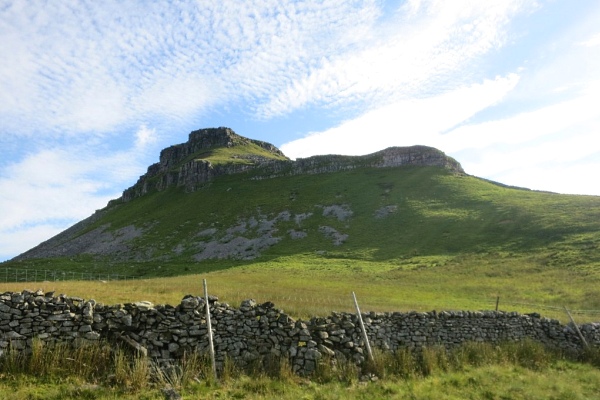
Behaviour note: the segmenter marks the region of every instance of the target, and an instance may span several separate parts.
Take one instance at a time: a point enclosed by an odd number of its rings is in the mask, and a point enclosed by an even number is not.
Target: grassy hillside
[[[239,137],[233,137],[234,146],[228,147],[221,146],[198,151],[183,159],[176,164],[172,166],[172,170],[177,170],[181,165],[193,160],[205,160],[210,162],[214,165],[227,164],[243,164],[250,165],[254,164],[253,158],[258,157],[275,160],[288,160],[288,158],[280,154],[275,153],[266,149],[247,139]]]
[[[213,149],[194,155],[192,159],[201,159],[209,161],[214,165],[223,164],[253,164],[252,157],[262,157],[267,159],[280,160],[286,160],[287,158],[271,152],[253,143],[246,143],[231,147],[221,147]]]
[[[364,169],[328,174],[295,176],[253,181],[237,175],[222,177],[197,192],[187,193],[175,188],[145,196],[115,207],[87,230],[109,223],[113,231],[133,224],[147,229],[144,235],[134,241],[133,249],[154,250],[153,258],[178,263],[188,263],[199,233],[209,228],[217,229],[217,237],[224,238],[227,229],[251,218],[269,220],[286,211],[293,215],[314,214],[298,223],[294,220],[277,222],[277,234],[283,241],[262,253],[268,258],[325,251],[328,257],[378,261],[395,259],[402,260],[417,256],[454,256],[461,253],[526,252],[554,249],[546,262],[573,265],[598,264],[600,257],[597,252],[600,236],[600,197],[561,195],[508,188],[472,177],[456,175],[435,167],[408,167],[384,169]],[[329,226],[348,236],[347,241],[338,247],[319,233],[319,226]],[[324,216],[324,206],[339,205],[352,213],[342,220],[331,215]],[[288,229],[304,230],[308,234],[306,238],[294,240],[285,234]],[[391,210],[386,216],[377,219],[376,212],[386,206]],[[181,243],[188,251],[180,254],[171,251]]]
[[[191,243],[201,230],[211,227],[223,231],[251,217],[269,219],[286,210],[293,215],[312,213],[313,217],[305,219],[299,224],[294,221],[282,221],[276,226],[283,242],[265,253],[268,257],[279,256],[323,250],[333,257],[372,260],[403,259],[419,255],[454,255],[460,253],[500,251],[514,252],[531,251],[552,246],[564,247],[565,242],[585,252],[586,261],[600,261],[589,250],[597,248],[600,231],[600,197],[561,195],[508,188],[469,176],[459,176],[434,167],[408,167],[397,169],[363,169],[329,174],[307,175],[260,180],[240,179],[239,175],[221,177],[197,192],[187,193],[175,188],[149,195],[112,207],[103,219],[90,226],[89,230],[108,223],[115,230],[131,225],[147,228],[147,234],[135,241],[134,248],[155,249],[154,258],[166,256],[177,262],[189,261],[188,254],[175,254],[170,250],[181,243]],[[330,226],[349,236],[346,243],[337,247],[317,234],[319,226]],[[323,215],[323,206],[341,205],[353,213],[344,220]],[[287,229],[303,229],[309,233],[306,239],[294,240],[285,235]],[[376,211],[391,205],[391,211],[386,217],[376,218]]]
[[[198,292],[200,278],[207,277],[216,294],[226,301],[234,303],[249,297],[273,301],[296,316],[326,314],[331,310],[352,308],[346,300],[350,291],[356,291],[369,310],[492,308],[495,296],[502,296],[501,309],[535,311],[563,318],[564,311],[540,310],[522,304],[534,304],[588,310],[600,309],[600,294],[597,289],[600,278],[600,197],[561,195],[510,188],[473,177],[454,174],[435,167],[407,167],[384,169],[364,168],[330,174],[304,175],[251,181],[248,174],[221,177],[192,194],[173,188],[109,207],[103,218],[87,228],[87,232],[107,224],[114,231],[133,225],[144,229],[144,234],[131,242],[131,253],[146,255],[148,259],[118,260],[87,255],[65,258],[37,259],[6,263],[2,267],[94,272],[113,272],[145,278],[200,274],[195,276],[125,283],[111,282],[114,294],[104,285],[88,287],[78,293],[77,285],[67,284],[64,293],[96,298],[109,303],[145,299],[176,304],[185,293]],[[261,221],[271,222],[279,242],[260,251],[260,257],[250,260],[230,258],[195,261],[199,242],[232,243],[242,236],[248,239],[260,237]],[[348,237],[340,246],[319,229],[325,225]],[[59,282],[29,285],[54,291]],[[291,238],[289,230],[306,233],[304,238]],[[593,315],[585,319],[599,319]]]
[[[193,265],[209,269],[230,265],[248,264],[235,259],[202,261],[200,266],[191,256],[198,251],[197,243],[203,240],[206,231],[222,244],[235,235],[236,226],[249,221],[272,221],[280,242],[262,251],[260,261],[287,256],[316,254],[320,257],[370,261],[395,261],[402,265],[414,258],[426,266],[425,258],[439,260],[428,264],[434,265],[461,254],[483,254],[496,253],[505,255],[542,252],[547,255],[544,265],[593,269],[599,268],[600,218],[600,197],[561,195],[508,188],[473,177],[457,175],[435,167],[408,167],[384,169],[361,168],[353,171],[314,175],[304,175],[249,181],[247,173],[221,177],[192,194],[176,188],[150,194],[125,203],[111,206],[103,217],[80,234],[108,224],[113,232],[132,225],[145,231],[143,235],[131,241],[131,251],[146,254],[149,264]],[[318,229],[325,225],[348,237],[342,244],[337,245]],[[57,264],[62,265],[63,259],[25,262],[28,266]],[[258,229],[249,229],[236,235],[250,238],[259,236]],[[122,264],[110,258],[93,257],[102,263],[109,262],[112,269]],[[303,231],[307,236],[296,240],[288,234],[289,230]],[[88,254],[69,258],[87,264],[93,259]],[[150,271],[144,275],[159,276],[165,271]],[[328,207],[338,207],[338,215]],[[290,214],[286,221],[280,213]]]
[[[78,233],[74,241],[107,226],[116,242],[133,227],[142,234],[124,242],[130,250],[102,256],[88,254],[7,262],[0,265],[0,286],[3,290],[42,289],[112,304],[143,300],[177,305],[185,294],[202,294],[202,279],[207,279],[210,293],[233,305],[250,297],[260,302],[271,301],[294,317],[324,316],[336,311],[354,311],[350,293],[356,292],[362,311],[389,311],[467,309],[493,309],[499,296],[499,310],[539,313],[568,322],[563,306],[582,313],[573,313],[577,322],[600,321],[600,264],[600,197],[563,195],[512,188],[434,167],[408,167],[383,169],[361,168],[343,172],[252,180],[254,172],[219,177],[191,194],[175,188],[146,195],[124,203],[114,203],[102,212],[102,217]],[[472,352],[472,358],[431,354],[429,361],[436,360],[425,372],[412,362],[402,374],[394,369],[401,364],[386,361],[378,382],[358,382],[359,371],[325,371],[311,381],[285,375],[281,377],[236,373],[222,379],[219,385],[205,383],[200,371],[191,375],[202,380],[171,381],[184,396],[258,398],[528,398],[592,399],[598,391],[598,361],[580,363],[540,350],[497,356],[501,348],[489,346]],[[147,369],[126,370],[118,357],[104,375],[82,376],[83,367],[72,372],[55,368],[46,371],[27,359],[0,367],[0,375],[5,377],[0,393],[17,398],[164,398]],[[139,278],[126,281],[93,281],[61,280],[2,282],[11,270],[53,270],[82,273],[119,273]],[[237,242],[249,247],[220,258],[194,259],[204,248],[226,249]],[[238,155],[219,151],[201,156],[215,163],[242,160]],[[279,240],[257,250],[254,245],[271,237]],[[38,366],[38,370],[22,370],[22,366]],[[247,253],[257,258],[243,259]]]

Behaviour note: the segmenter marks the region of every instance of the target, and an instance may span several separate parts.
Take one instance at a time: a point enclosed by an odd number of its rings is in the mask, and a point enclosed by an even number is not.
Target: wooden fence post
[[[213,374],[215,381],[217,381],[217,374],[215,356],[213,340],[211,321],[209,301],[208,298],[207,286],[206,279],[203,279],[204,296],[206,308],[206,317],[208,334],[209,344],[209,349],[210,355]]]
[[[570,320],[574,326],[577,333],[580,339],[586,348],[590,347],[589,346],[589,345],[579,329],[578,325],[575,322],[571,314],[568,309],[564,305],[564,310],[565,310],[570,319]]]
[[[499,302],[500,296],[497,296],[495,310],[497,313],[499,306]]]
[[[352,294],[359,321],[361,328],[361,329],[369,357],[372,362],[374,359],[371,348],[366,330],[358,304],[354,291]]]

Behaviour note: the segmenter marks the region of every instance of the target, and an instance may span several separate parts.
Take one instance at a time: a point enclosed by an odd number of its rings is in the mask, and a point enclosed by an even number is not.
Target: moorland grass
[[[92,229],[107,223],[115,230],[132,224],[146,229],[146,234],[132,242],[132,252],[152,250],[154,259],[140,262],[103,259],[84,255],[70,258],[42,259],[3,263],[1,267],[130,275],[140,280],[93,282],[67,281],[0,283],[2,290],[42,289],[112,304],[143,300],[177,305],[185,294],[201,295],[202,279],[207,279],[210,293],[235,306],[246,298],[273,302],[293,317],[326,316],[332,311],[354,311],[350,293],[356,292],[363,311],[458,310],[494,309],[496,298],[500,296],[500,311],[536,312],[568,322],[562,306],[577,310],[600,310],[600,197],[572,196],[513,189],[467,176],[458,176],[436,168],[372,169],[359,168],[348,172],[250,181],[233,175],[221,178],[190,194],[176,188],[150,194],[124,204],[112,204],[105,212],[105,218],[87,228]],[[418,359],[397,353],[397,358],[370,366],[381,381],[361,384],[357,371],[352,365],[321,366],[320,375],[309,381],[290,376],[285,365],[258,373],[241,372],[229,364],[219,385],[192,380],[202,362],[190,361],[198,367],[178,368],[163,376],[145,360],[136,364],[124,355],[100,362],[120,372],[97,371],[88,379],[63,370],[59,376],[38,366],[39,375],[3,365],[0,392],[9,393],[15,398],[161,398],[154,388],[156,381],[182,387],[190,397],[253,398],[493,398],[594,398],[599,389],[598,355],[588,353],[583,363],[540,352],[531,347],[526,358],[513,355],[525,350],[512,349],[513,357],[486,347],[450,355],[439,349],[426,350]],[[242,219],[261,215],[271,219],[283,211],[315,214],[299,227],[310,234],[301,241],[286,237],[256,260],[225,260],[191,261],[198,231],[214,226],[223,234]],[[321,215],[323,204],[347,204],[354,214],[350,220],[341,221]],[[343,246],[335,246],[317,233],[320,225],[329,225],[350,236]],[[381,220],[373,217],[376,209],[395,204],[398,211]],[[598,311],[574,315],[577,322],[598,321]],[[293,220],[278,224],[280,232],[298,228]],[[191,245],[181,253],[172,251],[180,244]],[[128,385],[137,390],[133,395],[123,388]],[[28,389],[26,382],[34,382],[34,389]]]
[[[495,308],[496,298],[500,296],[499,309],[504,311],[537,312],[547,317],[568,321],[563,306],[573,310],[591,310],[584,314],[573,314],[577,322],[593,322],[599,320],[600,302],[600,294],[597,290],[600,274],[588,268],[563,268],[557,265],[545,265],[546,253],[528,254],[490,253],[486,254],[464,254],[454,257],[439,257],[427,256],[382,262],[341,259],[311,254],[293,257],[285,257],[203,273],[160,278],[120,281],[68,281],[1,283],[2,290],[19,291],[25,289],[51,291],[98,301],[107,304],[114,304],[145,300],[158,304],[177,305],[185,294],[202,295],[202,279],[207,279],[210,293],[218,296],[221,301],[237,306],[244,299],[252,298],[260,302],[271,301],[294,318],[328,315],[332,311],[354,311],[350,292],[355,292],[363,311],[489,310]]]
[[[546,349],[539,343],[525,341],[498,345],[469,343],[452,350],[436,347],[413,351],[402,349],[394,353],[375,351],[375,359],[360,368],[348,362],[323,360],[313,375],[306,377],[295,376],[286,360],[273,359],[242,369],[227,360],[217,382],[212,381],[208,357],[197,355],[188,356],[167,368],[160,368],[144,357],[101,343],[77,348],[63,346],[48,348],[38,342],[29,355],[10,353],[0,359],[0,395],[13,399],[95,399],[124,398],[151,399],[162,398],[161,389],[172,388],[187,398],[314,399],[356,399],[379,398],[456,399],[460,398],[521,399],[591,399],[598,395],[600,375],[597,362],[600,358],[600,351],[593,349],[578,358],[570,357],[556,350]]]

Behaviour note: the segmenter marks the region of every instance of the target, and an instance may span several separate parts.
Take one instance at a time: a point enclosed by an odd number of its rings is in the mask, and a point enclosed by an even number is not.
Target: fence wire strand
[[[0,282],[11,283],[51,282],[66,281],[98,281],[102,282],[117,281],[131,281],[146,282],[138,277],[120,274],[47,270],[8,268],[10,267],[0,268]],[[311,296],[291,294],[287,295],[269,295],[268,299],[262,301],[270,301],[276,304],[299,303],[315,306],[320,305],[331,307],[340,307],[341,310],[350,309],[351,305],[348,298],[339,296]],[[501,298],[499,300],[500,310],[507,310],[507,306],[538,311],[546,310],[556,313],[564,313],[564,306],[559,306],[544,304],[525,303]],[[462,300],[467,300],[474,305],[473,309],[492,310],[496,307],[496,298],[471,298]],[[588,309],[569,309],[570,313],[575,315],[593,317],[600,315],[600,310]],[[448,299],[439,310],[464,309],[464,302],[459,302],[455,299]],[[236,291],[227,293],[227,296],[236,300],[254,298],[255,294]],[[370,309],[374,310],[381,309],[382,305],[368,298],[362,298],[363,309]],[[412,303],[411,306],[422,310],[432,305],[431,303],[425,304]],[[135,285],[131,285],[132,292]]]
[[[72,281],[104,281],[127,280],[133,280],[138,277],[119,274],[84,272],[49,270],[27,269],[22,269],[5,267],[0,270],[0,281],[7,283],[30,282]]]

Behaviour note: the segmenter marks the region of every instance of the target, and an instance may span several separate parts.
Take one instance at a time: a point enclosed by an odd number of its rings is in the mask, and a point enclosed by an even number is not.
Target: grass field
[[[271,301],[294,317],[324,316],[333,311],[353,311],[351,292],[355,292],[364,311],[393,311],[466,310],[495,309],[496,297],[500,297],[499,309],[507,311],[538,312],[545,316],[567,321],[567,317],[562,307],[590,312],[573,315],[578,322],[600,321],[600,294],[598,290],[599,276],[595,270],[571,268],[547,265],[546,254],[498,254],[464,254],[454,257],[425,256],[393,261],[365,261],[310,255],[277,258],[267,261],[206,271],[196,271],[192,268],[179,276],[122,281],[63,281],[19,283],[0,283],[0,290],[42,289],[95,300],[108,304],[147,300],[157,304],[177,304],[185,294],[202,295],[202,279],[207,279],[210,293],[219,296],[221,301],[237,306],[242,299],[253,298],[260,302]]]
[[[572,363],[560,363],[554,366],[538,371],[510,366],[492,366],[467,369],[461,372],[441,373],[425,378],[395,379],[369,383],[316,383],[308,381],[297,383],[282,382],[264,377],[241,377],[218,386],[208,386],[204,384],[192,384],[180,392],[184,399],[277,399],[288,400],[383,399],[409,399],[452,400],[472,399],[523,400],[590,400],[600,398],[599,392],[600,371],[594,367]],[[0,395],[12,400],[106,400],[110,399],[141,400],[161,400],[165,398],[159,388],[134,391],[91,384],[76,378],[64,379],[58,382],[27,376],[3,377],[0,383]]]

